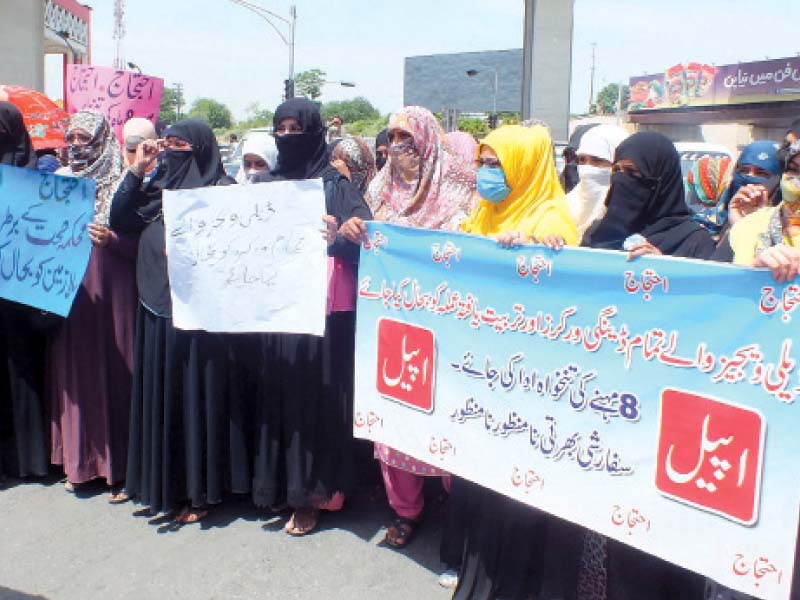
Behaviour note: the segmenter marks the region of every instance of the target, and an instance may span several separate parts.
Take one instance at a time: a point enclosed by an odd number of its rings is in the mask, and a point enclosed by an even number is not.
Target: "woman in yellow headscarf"
[[[583,538],[582,530],[496,492],[459,478],[453,478],[451,501],[463,507],[464,551],[454,600],[492,600],[497,597],[519,598],[540,597],[575,597],[578,559],[567,559],[580,556]],[[532,241],[558,248],[565,244],[577,245],[578,235],[555,167],[551,137],[545,125],[535,125],[531,127],[505,126],[490,133],[478,148],[477,190],[483,200],[462,225],[464,232],[494,237],[501,245],[510,246]],[[544,554],[552,552],[556,558],[545,563]],[[547,565],[558,564],[546,577]]]
[[[554,161],[552,141],[548,131],[542,124],[529,127],[510,125],[495,130],[488,135],[478,149],[478,163],[477,188],[482,199],[479,205],[462,225],[464,232],[495,237],[503,244],[510,245],[527,241],[542,241],[546,238],[557,239],[568,245],[577,245],[577,229],[570,215],[565,195],[560,184]]]

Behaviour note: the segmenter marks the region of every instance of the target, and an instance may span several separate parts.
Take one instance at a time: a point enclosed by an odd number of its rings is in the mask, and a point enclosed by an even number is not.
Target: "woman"
[[[456,477],[453,483],[452,498],[466,501],[466,539],[463,558],[454,598],[474,600],[497,598],[560,597],[570,598],[569,585],[575,586],[575,576],[552,577],[545,580],[545,570],[552,563],[561,575],[570,561],[559,564],[558,558],[579,552],[577,528],[500,494]],[[468,233],[494,237],[503,245],[555,239],[570,245],[576,244],[578,237],[553,160],[552,140],[544,126],[525,127],[512,125],[502,127],[490,133],[479,147],[477,189],[483,199],[462,227]],[[550,540],[558,541],[562,553],[552,557]],[[564,585],[563,589],[554,589],[552,585]]]
[[[454,153],[464,159],[469,166],[474,162],[477,150],[478,144],[474,137],[470,133],[461,131],[446,133],[446,139]]]
[[[152,512],[171,511],[183,500],[190,502],[176,516],[178,523],[192,523],[204,518],[208,505],[219,503],[226,486],[238,491],[247,491],[249,477],[238,461],[229,461],[228,451],[236,441],[230,438],[235,430],[229,420],[226,387],[227,350],[220,335],[176,330],[172,323],[170,290],[167,269],[165,228],[161,209],[163,190],[189,189],[233,183],[225,174],[215,138],[210,128],[202,121],[191,119],[177,122],[165,132],[162,166],[154,179],[142,187],[143,175],[159,154],[159,143],[148,139],[138,146],[136,160],[117,191],[111,209],[111,225],[114,231],[140,233],[136,276],[139,296],[134,347],[134,365],[126,487],[127,493],[149,507]]]
[[[725,193],[733,166],[732,160],[726,156],[716,156],[704,155],[695,161],[685,178],[686,196],[686,201],[694,220],[703,227],[716,239],[721,235],[728,219],[728,200]]]
[[[566,195],[571,216],[577,227],[579,238],[582,237],[587,228],[595,221],[602,217],[605,211],[604,201],[610,184],[612,162],[617,146],[629,135],[624,129],[611,125],[598,125],[585,132],[581,138],[577,150],[578,184]]]
[[[278,153],[274,138],[271,134],[264,132],[252,132],[247,135],[242,145],[242,166],[236,174],[236,182],[240,184],[250,183],[258,173],[268,172],[277,167],[277,157]]]
[[[410,106],[392,116],[389,125],[389,162],[373,181],[368,190],[367,199],[375,218],[389,223],[430,229],[457,230],[474,204],[475,176],[474,170],[452,151],[436,118],[426,108]],[[423,489],[425,477],[441,477],[447,473],[382,444],[375,443],[376,456],[381,462],[381,469],[389,502],[396,516],[386,534],[385,543],[396,548],[405,547],[412,538],[421,518],[424,506]],[[355,219],[343,224],[342,233],[352,240],[363,239],[366,232],[363,222]]]
[[[47,474],[48,466],[43,417],[42,391],[44,376],[45,341],[42,333],[35,329],[31,320],[35,312],[23,305],[0,299],[0,359],[2,363],[0,367],[0,438],[0,481],[7,475],[11,477],[40,476]],[[12,103],[0,101],[0,164],[19,168],[36,169],[37,158],[20,111]]]
[[[137,147],[145,140],[155,140],[157,137],[155,127],[151,121],[147,119],[139,117],[134,117],[125,122],[123,129],[123,138],[125,167],[129,167],[135,162]],[[152,164],[151,171],[155,168],[155,164]]]
[[[387,129],[382,129],[377,135],[375,141],[375,159],[377,171],[381,171],[387,162],[389,142]]]
[[[582,137],[590,130],[599,125],[595,124],[578,125],[568,140],[568,142],[562,152],[564,163],[564,167],[560,176],[560,180],[565,193],[569,193],[578,184],[579,180],[577,153]]]
[[[111,201],[123,168],[120,146],[108,122],[99,112],[81,111],[70,117],[66,133],[70,162],[65,169],[70,176],[93,179],[96,183],[95,222],[88,226],[92,249],[88,266],[68,319],[54,332],[49,345],[48,393],[50,401],[52,438],[51,463],[62,465],[66,476],[65,489],[73,492],[74,486],[101,477],[111,486],[121,483],[125,476],[133,353],[134,319],[136,309],[135,262],[138,236],[115,233],[108,228]],[[111,502],[123,501],[125,495],[114,493]]]
[[[630,251],[632,257],[648,253],[706,259],[714,253],[716,245],[710,234],[692,219],[686,204],[679,156],[672,142],[658,132],[640,132],[630,136],[617,147],[609,191],[606,200],[606,214],[586,231],[582,241],[583,246]]]
[[[340,224],[351,218],[370,219],[372,215],[355,186],[339,175],[329,162],[324,127],[318,107],[308,99],[294,98],[278,106],[273,120],[278,152],[278,166],[269,176],[259,175],[256,180],[294,180],[322,178],[324,187],[327,216],[328,252],[328,287],[326,329],[324,337],[294,334],[265,335],[259,378],[263,387],[259,407],[253,490],[254,502],[260,506],[277,506],[284,499],[294,512],[284,528],[290,535],[306,535],[316,528],[321,510],[339,510],[352,479],[352,407],[354,356],[356,268],[360,246],[335,234]]]
[[[375,174],[375,162],[367,145],[361,137],[346,136],[338,140],[331,154],[331,163],[343,177],[347,178],[359,191],[363,196]]]

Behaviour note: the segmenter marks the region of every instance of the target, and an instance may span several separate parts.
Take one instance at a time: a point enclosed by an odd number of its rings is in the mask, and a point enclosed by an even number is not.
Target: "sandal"
[[[68,480],[65,480],[64,484],[64,488],[66,492],[75,494],[75,484],[74,484]]]
[[[394,520],[385,535],[384,542],[395,549],[401,549],[407,546],[412,539],[418,525],[418,521],[398,516]]]
[[[319,517],[319,510],[315,508],[297,508],[285,527],[285,531],[289,534],[295,536],[302,536],[313,532],[317,528]]]
[[[128,494],[122,489],[115,490],[117,491],[112,490],[108,499],[109,504],[121,504],[126,502],[131,499]]]
[[[199,522],[208,515],[208,509],[201,507],[194,507],[188,506],[183,508],[175,518],[175,522],[182,524],[191,524]]]

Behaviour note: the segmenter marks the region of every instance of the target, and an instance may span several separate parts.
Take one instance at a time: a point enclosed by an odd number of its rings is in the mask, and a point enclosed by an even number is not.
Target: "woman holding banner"
[[[171,317],[171,300],[167,266],[165,229],[161,207],[163,192],[233,183],[225,174],[216,141],[210,128],[202,121],[190,119],[175,124],[165,132],[166,140],[147,140],[138,146],[136,160],[117,191],[111,208],[111,227],[118,232],[140,233],[136,276],[139,297],[134,348],[134,370],[131,402],[126,491],[155,512],[171,510],[188,498],[188,503],[175,518],[180,523],[195,523],[207,515],[208,505],[221,502],[226,487],[245,492],[249,484],[246,465],[229,459],[230,448],[244,446],[244,440],[232,439],[226,384],[227,356],[226,346],[219,335],[175,329]],[[143,175],[163,150],[163,164],[153,179],[142,187]]]
[[[505,496],[457,477],[453,483],[453,498],[466,501],[466,537],[463,561],[454,598],[475,600],[499,597],[518,598],[574,598],[577,578],[577,562],[563,558],[580,554],[580,528],[554,518]],[[512,125],[499,128],[488,135],[478,149],[477,189],[483,200],[461,227],[468,233],[494,237],[503,245],[512,246],[523,243],[554,240],[571,245],[577,244],[577,232],[554,164],[552,143],[548,130],[542,125],[526,127]],[[551,551],[557,545],[559,552]]]
[[[275,507],[285,501],[294,511],[284,529],[291,535],[305,535],[315,530],[321,510],[335,511],[340,509],[352,480],[352,408],[354,352],[356,275],[359,246],[335,234],[339,225],[352,217],[371,220],[371,213],[356,187],[330,164],[325,136],[326,132],[318,107],[308,99],[294,98],[277,107],[273,121],[278,152],[278,167],[269,175],[257,175],[255,181],[321,179],[324,183],[328,248],[328,286],[326,328],[324,337],[293,334],[272,334],[263,336],[263,359],[259,368],[259,378],[262,388],[258,411],[253,496],[256,505]]]
[[[47,388],[50,400],[52,435],[51,462],[63,466],[66,476],[65,488],[72,492],[75,485],[103,477],[110,486],[121,483],[125,477],[135,309],[136,305],[135,277],[136,235],[115,233],[108,228],[111,201],[123,169],[123,160],[117,139],[107,120],[98,112],[80,111],[70,117],[66,135],[70,163],[58,173],[96,181],[95,218],[88,231],[93,246],[89,263],[69,316],[50,338]],[[115,492],[111,498],[112,503],[124,500],[124,495]]]
[[[39,312],[23,305],[0,299],[0,386],[0,457],[0,484],[5,476],[42,476],[47,474],[48,468],[42,399],[42,383],[44,376],[45,342],[43,335],[34,325]],[[16,106],[8,102],[0,101],[0,164],[14,167],[36,169],[36,156],[21,113]]]

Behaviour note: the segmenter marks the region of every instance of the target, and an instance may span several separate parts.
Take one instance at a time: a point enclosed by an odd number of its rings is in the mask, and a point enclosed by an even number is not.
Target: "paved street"
[[[134,504],[108,505],[104,487],[91,485],[75,497],[65,492],[56,477],[41,482],[12,485],[0,490],[0,600],[46,599],[53,600],[250,599],[442,599],[451,595],[436,584],[439,571],[438,547],[440,536],[437,514],[433,514],[406,551],[399,552],[380,546],[390,514],[384,500],[373,502],[365,496],[359,496],[339,514],[326,514],[319,533],[303,538],[292,538],[281,530],[288,514],[277,517],[256,509],[244,499],[231,498],[212,512],[202,524],[176,528],[167,518],[154,518]]]

